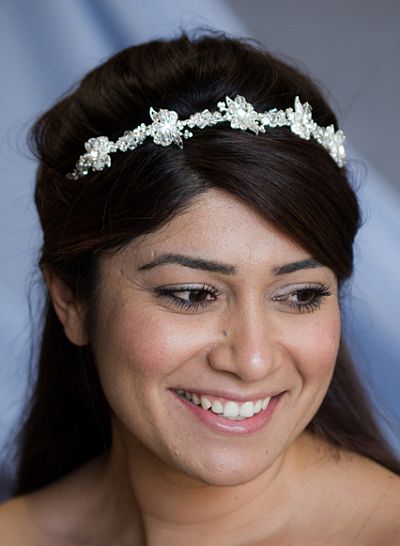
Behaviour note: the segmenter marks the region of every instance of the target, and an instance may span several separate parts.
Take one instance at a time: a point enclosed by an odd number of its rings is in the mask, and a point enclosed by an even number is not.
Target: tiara
[[[111,166],[111,154],[118,151],[123,152],[136,149],[146,138],[151,137],[154,143],[165,147],[174,144],[183,149],[183,139],[190,139],[194,135],[189,129],[210,127],[223,122],[230,122],[230,127],[234,129],[249,130],[256,134],[265,132],[265,127],[289,127],[293,133],[306,140],[313,139],[322,145],[329,153],[340,168],[345,164],[344,133],[340,130],[335,131],[334,126],[320,127],[312,118],[312,107],[306,102],[302,104],[298,96],[294,99],[294,107],[283,110],[272,109],[261,113],[256,112],[252,104],[243,97],[239,95],[233,100],[226,95],[225,100],[217,103],[218,111],[211,112],[207,109],[193,114],[187,119],[179,121],[177,112],[164,109],[156,111],[150,106],[149,113],[153,123],[147,125],[143,123],[134,129],[127,131],[114,142],[109,140],[105,135],[89,139],[85,144],[86,153],[80,156],[73,171],[65,175],[71,179],[76,180],[88,174],[90,170],[95,171],[101,171]]]

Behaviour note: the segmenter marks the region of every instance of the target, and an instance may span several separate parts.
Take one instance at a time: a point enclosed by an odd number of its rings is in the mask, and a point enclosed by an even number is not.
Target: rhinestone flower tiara
[[[329,153],[340,168],[345,164],[344,133],[340,130],[335,131],[334,126],[320,127],[312,118],[312,110],[310,105],[306,102],[302,104],[298,96],[294,100],[294,107],[283,110],[272,109],[261,113],[256,112],[252,104],[243,97],[239,95],[233,100],[226,95],[225,100],[217,103],[218,111],[211,112],[207,109],[193,114],[187,119],[179,121],[177,112],[164,109],[157,111],[150,107],[149,114],[153,121],[150,125],[141,124],[133,130],[126,131],[123,135],[114,142],[109,140],[105,135],[89,139],[85,144],[86,153],[80,156],[73,171],[65,175],[71,179],[76,180],[88,174],[90,170],[95,171],[101,171],[111,166],[111,154],[118,151],[123,152],[136,149],[147,137],[151,137],[154,143],[165,147],[173,143],[183,149],[183,139],[190,139],[194,135],[189,129],[210,127],[222,122],[229,122],[232,129],[250,130],[256,134],[265,132],[265,127],[289,127],[293,133],[306,140],[313,139],[322,145]]]

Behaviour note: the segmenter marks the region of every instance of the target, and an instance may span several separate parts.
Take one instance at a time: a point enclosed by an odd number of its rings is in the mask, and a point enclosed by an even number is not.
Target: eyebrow
[[[308,259],[301,260],[296,262],[285,264],[281,266],[274,267],[272,271],[276,275],[280,275],[287,274],[295,272],[299,270],[320,268],[324,267],[319,261],[313,258],[306,258]]]
[[[155,260],[138,268],[140,270],[148,270],[161,265],[176,264],[195,269],[197,269],[229,275],[233,275],[237,273],[237,270],[234,266],[213,261],[188,256],[179,254],[164,254],[154,259]]]
[[[149,270],[159,266],[171,264],[180,265],[186,267],[227,275],[234,275],[239,271],[235,266],[215,261],[211,261],[179,254],[164,254],[159,256],[152,261],[139,267],[138,270]],[[271,272],[275,275],[280,275],[292,273],[304,269],[314,269],[324,266],[313,257],[302,260],[274,267]]]

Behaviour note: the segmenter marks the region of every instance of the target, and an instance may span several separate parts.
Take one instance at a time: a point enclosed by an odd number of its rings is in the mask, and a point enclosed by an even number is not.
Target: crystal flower
[[[311,106],[307,102],[303,104],[300,101],[299,97],[296,96],[294,106],[295,106],[294,111],[291,108],[288,112],[287,116],[291,123],[291,131],[306,140],[310,139],[311,133],[314,127],[314,123],[312,119],[312,115]]]
[[[101,137],[90,138],[85,144],[85,148],[87,152],[84,157],[86,165],[91,166],[93,170],[97,170],[98,171],[103,170],[105,166],[109,167],[111,164],[111,159],[109,154],[111,141],[110,143],[108,137],[100,136]]]
[[[246,101],[244,97],[238,95],[234,100],[226,97],[227,108],[224,108],[228,114],[228,118],[232,129],[250,130],[257,134],[260,130],[259,114],[255,111],[253,106]]]
[[[324,142],[321,142],[324,146],[329,152],[332,157],[341,168],[345,163],[345,151],[344,146],[345,136],[342,130],[335,131],[333,124],[325,128]]]
[[[153,122],[149,127],[149,134],[153,137],[154,143],[164,146],[167,146],[173,143],[177,144],[181,149],[183,147],[182,132],[178,122],[178,114],[174,111],[162,109],[157,113],[153,108],[150,108],[150,115],[153,121]]]

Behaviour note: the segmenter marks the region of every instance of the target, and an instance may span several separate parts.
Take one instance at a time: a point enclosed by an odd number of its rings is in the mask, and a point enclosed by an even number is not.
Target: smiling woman
[[[340,337],[340,325],[336,277],[330,269],[306,258],[308,254],[235,197],[222,190],[209,189],[188,210],[139,242],[135,241],[100,264],[100,296],[96,310],[97,325],[90,334],[100,380],[113,413],[123,422],[122,434],[127,445],[132,432],[171,467],[211,485],[239,485],[253,480],[273,464],[304,429],[319,407],[332,375]],[[84,329],[84,321],[78,321],[79,329]],[[189,438],[196,438],[195,450]]]
[[[392,546],[400,541],[398,514],[400,465],[383,437],[341,339],[340,293],[352,271],[353,241],[360,223],[357,200],[346,177],[343,135],[330,108],[309,78],[251,43],[218,35],[191,38],[184,34],[175,40],[150,42],[124,50],[86,76],[76,91],[59,102],[37,122],[32,133],[40,161],[35,198],[45,237],[40,264],[49,290],[37,382],[21,433],[20,460],[14,499],[0,507],[0,529],[7,545],[77,544],[198,545],[327,545]]]

